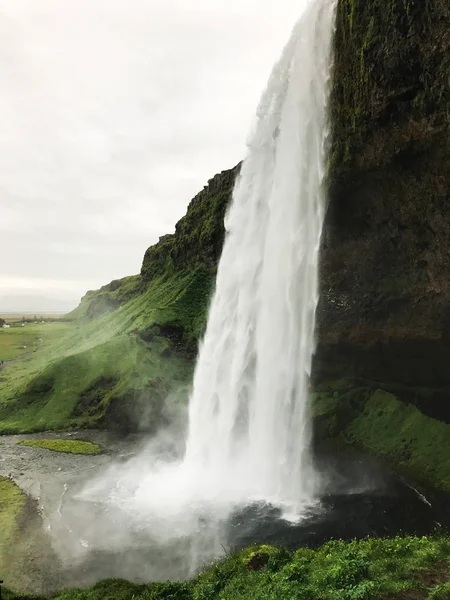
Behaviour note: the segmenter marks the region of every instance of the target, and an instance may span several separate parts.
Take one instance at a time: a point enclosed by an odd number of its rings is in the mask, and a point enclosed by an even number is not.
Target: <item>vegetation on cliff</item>
[[[331,440],[335,443],[351,445],[386,460],[412,479],[425,485],[450,494],[450,425],[425,415],[414,406],[401,401],[393,395],[382,390],[362,386],[358,387],[351,380],[343,379],[337,381],[322,383],[311,397],[316,437],[320,440]]]
[[[231,198],[234,183],[240,168],[240,164],[232,169],[221,173],[210,179],[207,186],[190,202],[186,215],[177,224],[175,228],[175,234],[162,237],[159,243],[149,248],[144,257],[141,274],[144,281],[150,281],[156,277],[174,272],[201,268],[214,274],[221,254],[225,233],[224,222],[225,212]]]
[[[448,27],[450,8],[447,0],[424,0],[420,3],[414,0],[339,0],[337,17],[335,71],[332,93],[331,112],[334,140],[332,156],[334,177],[344,180],[358,171],[384,167],[397,158],[411,158],[415,152],[444,140],[448,132],[450,41]]]
[[[449,370],[445,367],[448,354],[448,326],[450,231],[448,221],[450,157],[450,95],[448,81],[450,66],[449,3],[445,0],[341,0],[338,5],[335,72],[332,85],[331,118],[333,137],[330,172],[330,203],[324,231],[321,271],[321,299],[318,314],[319,340],[317,370],[327,376],[356,376],[377,381],[380,386],[399,384],[412,390],[419,387],[432,390],[437,406],[450,386]],[[432,398],[424,397],[421,407],[424,411]]]
[[[238,171],[238,167],[215,176],[191,203],[185,217],[177,224],[175,234],[162,239],[146,252],[141,274],[114,281],[97,291],[90,291],[83,298],[78,308],[66,316],[72,323],[64,325],[66,334],[24,360],[6,366],[0,382],[0,433],[13,433],[85,427],[117,428],[124,432],[142,430],[153,432],[166,423],[172,406],[186,399],[193,372],[193,360],[205,326],[207,310],[214,283],[215,272],[225,232],[223,222],[225,210]]]
[[[314,600],[319,598],[325,600],[364,600],[379,599],[444,600],[449,598],[450,584],[450,537],[399,537],[388,539],[373,538],[364,540],[348,542],[332,540],[316,550],[302,548],[293,553],[273,546],[254,546],[229,556],[224,560],[209,566],[191,581],[176,583],[133,584],[122,580],[108,580],[101,582],[86,590],[78,589],[63,591],[52,597],[56,600],[198,600]],[[18,596],[6,590],[5,600],[27,600],[26,596]]]

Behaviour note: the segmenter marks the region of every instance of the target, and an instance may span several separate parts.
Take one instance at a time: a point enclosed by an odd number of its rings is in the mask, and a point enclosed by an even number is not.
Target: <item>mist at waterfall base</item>
[[[119,509],[142,527],[145,521],[155,537],[163,539],[183,538],[197,532],[201,524],[212,521],[214,535],[201,541],[207,545],[206,556],[217,556],[224,540],[220,532],[221,526],[237,508],[259,503],[280,507],[287,518],[298,520],[315,505],[317,483],[309,451],[310,442],[306,403],[314,342],[314,319],[317,302],[318,256],[325,203],[322,187],[327,139],[326,114],[335,3],[329,0],[315,0],[305,11],[273,71],[259,105],[256,122],[226,220],[226,237],[204,339],[200,349],[189,408],[189,426],[184,459],[172,464],[141,464],[138,470],[129,465],[122,472],[106,478],[107,484],[115,480],[113,487],[105,490],[104,481],[92,485],[89,494]],[[192,552],[193,567],[199,567],[199,560]],[[205,553],[201,548],[198,553],[203,560]]]
[[[57,542],[58,553],[72,565],[80,564],[77,580],[119,575],[137,580],[185,578],[227,550],[254,542],[277,542],[293,547],[316,542],[334,534],[328,514],[338,518],[348,525],[349,536],[372,531],[354,531],[354,511],[345,516],[345,495],[358,494],[362,509],[366,492],[389,487],[375,467],[353,461],[319,466],[310,453],[310,430],[307,408],[308,385],[314,348],[314,324],[318,293],[318,256],[325,205],[323,188],[327,140],[327,100],[336,4],[331,0],[316,0],[308,5],[273,71],[261,101],[226,223],[227,234],[208,320],[207,330],[200,349],[190,402],[186,443],[182,443],[179,429],[174,440],[169,431],[153,439],[134,458],[116,464],[68,498],[62,511],[64,528],[71,533],[70,543]]]

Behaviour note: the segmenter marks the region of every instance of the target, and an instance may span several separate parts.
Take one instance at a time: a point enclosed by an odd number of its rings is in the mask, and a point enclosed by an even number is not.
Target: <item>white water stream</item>
[[[0,474],[11,474],[37,501],[46,528],[44,537],[36,513],[24,533],[26,551],[8,575],[12,584],[36,591],[91,583],[105,577],[123,577],[138,581],[187,578],[209,561],[223,554],[223,550],[246,539],[257,540],[268,531],[269,538],[281,526],[288,542],[291,529],[299,536],[312,536],[307,519],[320,493],[310,454],[310,429],[307,411],[308,384],[314,347],[315,314],[318,298],[318,257],[325,207],[323,184],[327,145],[327,104],[336,0],[311,0],[271,76],[258,111],[258,116],[226,223],[227,233],[205,337],[200,351],[189,410],[189,430],[184,460],[167,464],[167,431],[150,440],[126,440],[109,444],[106,434],[104,443],[112,452],[98,457],[57,455],[45,458],[38,449],[18,446],[16,438],[7,439],[0,457]],[[338,501],[332,521],[319,521],[319,536],[335,531],[333,518],[347,535],[373,532],[373,522],[358,494],[383,487],[383,478],[367,461],[357,468],[353,462],[340,473],[338,469],[327,489],[348,490],[357,496],[352,505],[363,508],[344,517]],[[380,532],[392,525],[392,516],[382,509]],[[303,533],[279,517],[307,523]],[[431,508],[429,501],[406,482],[421,500],[421,507]],[[427,513],[431,528],[435,516]],[[30,471],[22,472],[25,459]],[[351,519],[359,526],[352,530]]]
[[[190,548],[181,552],[184,561],[189,556],[188,572],[194,571],[203,562],[222,553],[230,515],[250,505],[270,504],[281,508],[286,518],[300,520],[315,503],[318,482],[310,456],[310,430],[307,409],[308,384],[314,347],[315,314],[318,298],[318,257],[325,207],[323,184],[327,143],[327,106],[336,0],[314,0],[308,5],[271,76],[259,106],[257,118],[226,222],[227,233],[204,340],[199,354],[189,412],[189,430],[184,460],[169,464],[157,458],[151,449],[91,482],[78,497],[107,505],[116,522],[114,534],[98,534],[102,522],[97,521],[87,542],[92,547],[110,549],[114,538],[122,543],[119,510],[128,536],[135,529],[151,536],[155,548],[183,540]]]
[[[315,494],[316,480],[309,454],[310,430],[306,407],[314,341],[315,314],[318,298],[318,257],[325,207],[323,185],[327,137],[327,103],[335,4],[329,0],[314,0],[295,27],[291,38],[273,71],[258,110],[257,120],[226,222],[227,235],[218,271],[216,291],[211,306],[205,338],[199,355],[189,413],[190,426],[184,468],[195,473],[202,472],[205,480],[215,481],[220,473],[222,495],[234,494],[237,501],[262,500],[287,505],[296,511]]]

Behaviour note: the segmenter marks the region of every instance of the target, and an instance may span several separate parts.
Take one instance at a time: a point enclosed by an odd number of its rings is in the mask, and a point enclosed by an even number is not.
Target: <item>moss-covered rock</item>
[[[87,441],[71,439],[72,440],[62,439],[36,439],[32,440],[24,440],[20,442],[20,445],[28,447],[39,448],[49,450],[55,452],[59,452],[80,455],[96,455],[101,454],[105,451],[100,445]]]
[[[136,275],[123,278],[119,280],[114,280],[108,284],[103,286],[98,290],[89,290],[82,299],[79,306],[66,316],[69,320],[74,320],[86,319],[90,320],[99,318],[106,313],[113,312],[129,301],[143,291],[142,281],[140,275]]]
[[[449,284],[450,256],[449,194],[450,186],[450,107],[449,103],[450,37],[448,28],[450,6],[447,0],[339,0],[336,38],[336,61],[333,82],[331,106],[333,140],[330,173],[330,203],[324,230],[321,272],[321,298],[318,313],[318,352],[314,371],[319,378],[348,376],[369,381],[410,400],[414,389],[416,404],[429,415],[450,421],[450,405],[447,400],[450,387],[450,370],[446,367],[450,348]]]
[[[240,169],[240,164],[234,168],[223,172],[210,179],[206,187],[190,202],[186,215],[177,223],[174,234],[162,236],[156,245],[150,247],[145,254],[141,271],[141,275],[144,281],[148,281],[158,276],[176,271],[202,268],[214,273],[221,254],[225,234],[224,223],[224,216],[232,194],[235,180]]]
[[[337,382],[324,383],[311,397],[311,406],[316,440],[322,444],[324,440],[330,440],[340,445],[351,445],[386,460],[395,468],[408,475],[411,479],[444,492],[450,493],[450,425],[425,415],[414,406],[383,390],[366,387],[357,388],[352,380],[341,380]]]
[[[332,90],[331,113],[333,131],[332,168],[334,179],[342,179],[344,186],[346,177],[358,171],[385,167],[395,158],[405,158],[425,147],[448,131],[449,87],[448,75],[450,66],[448,25],[450,8],[447,0],[340,0],[338,4],[337,25],[335,43],[335,67]]]

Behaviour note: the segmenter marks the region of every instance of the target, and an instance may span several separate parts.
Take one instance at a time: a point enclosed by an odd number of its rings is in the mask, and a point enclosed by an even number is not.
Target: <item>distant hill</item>
[[[57,298],[50,298],[38,296],[24,295],[5,295],[0,298],[0,313],[56,313],[60,312],[65,313],[74,309],[77,304],[76,300],[69,300]]]

